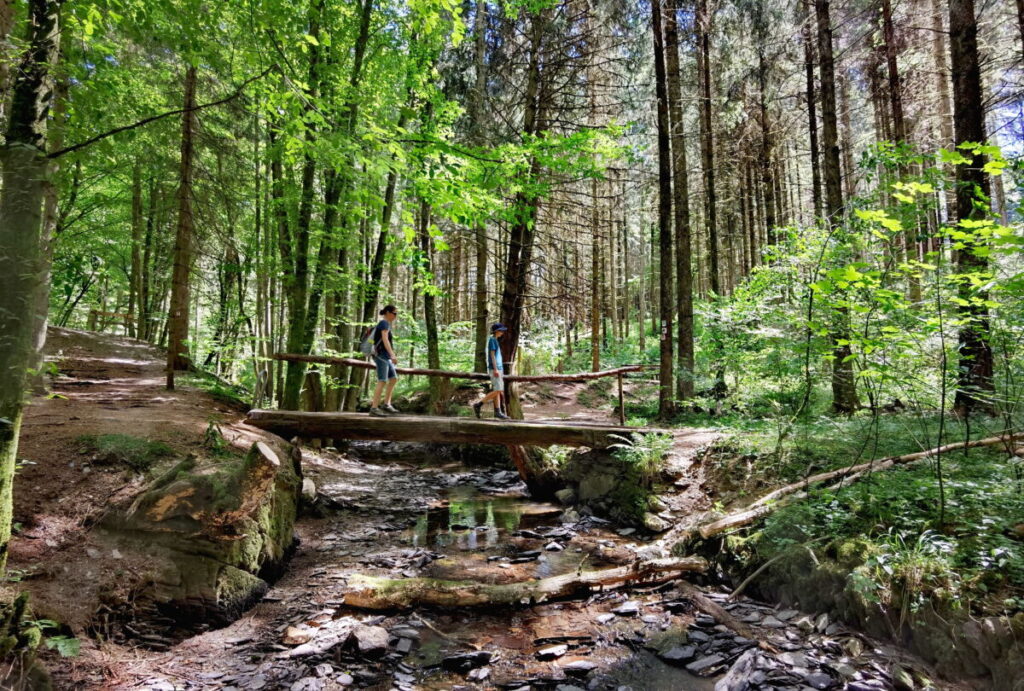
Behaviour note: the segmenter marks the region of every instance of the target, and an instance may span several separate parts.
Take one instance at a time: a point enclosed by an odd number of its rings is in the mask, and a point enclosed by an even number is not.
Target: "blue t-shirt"
[[[501,349],[497,338],[492,335],[488,340],[487,349],[487,368],[489,372],[493,369],[493,363],[497,363],[497,373],[503,373],[503,362]],[[494,353],[493,358],[493,362],[491,353]]]
[[[375,326],[373,336],[374,350],[374,354],[379,357],[389,357],[388,352],[382,341],[384,331],[391,331],[391,326],[389,321],[385,319],[381,319],[379,323]],[[394,349],[394,345],[392,342],[392,349]]]

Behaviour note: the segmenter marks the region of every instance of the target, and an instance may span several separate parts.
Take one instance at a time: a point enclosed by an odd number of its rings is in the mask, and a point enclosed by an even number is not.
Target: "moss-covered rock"
[[[201,465],[193,458],[185,459],[153,482],[126,507],[115,507],[102,519],[100,530],[120,551],[143,556],[151,566],[143,597],[151,599],[160,611],[180,622],[205,621],[226,625],[266,593],[268,582],[281,574],[294,543],[293,529],[302,485],[298,467],[291,454],[281,455],[262,442],[255,443],[245,458],[224,459]]]

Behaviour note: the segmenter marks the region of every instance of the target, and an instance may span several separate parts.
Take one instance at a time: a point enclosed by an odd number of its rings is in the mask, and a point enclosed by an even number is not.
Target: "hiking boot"
[[[388,403],[381,408],[385,413],[393,415],[400,414],[400,411],[395,408],[392,404]]]
[[[495,419],[508,420],[511,418],[500,410],[496,410],[494,415]]]
[[[481,419],[481,414],[482,402],[472,403],[472,408],[475,414],[476,418]]]
[[[382,409],[378,407],[374,407],[369,410],[369,415],[375,417],[388,417],[387,413],[382,410]]]

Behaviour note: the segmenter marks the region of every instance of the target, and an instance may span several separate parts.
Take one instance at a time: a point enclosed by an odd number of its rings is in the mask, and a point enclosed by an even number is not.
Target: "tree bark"
[[[689,202],[688,173],[683,115],[681,73],[679,61],[678,14],[678,0],[666,0],[665,35],[665,53],[667,88],[671,131],[672,175],[673,187],[677,316],[679,367],[676,389],[677,397],[683,400],[694,396],[694,378],[695,374],[692,251],[691,224]]]
[[[137,327],[140,323],[141,311],[138,306],[141,301],[142,263],[142,235],[143,231],[142,214],[142,195],[141,166],[137,161],[132,170],[132,194],[131,217],[132,240],[131,251],[131,268],[128,307],[128,312],[135,312],[135,321],[129,321],[128,336],[133,337],[139,336]]]
[[[986,140],[980,64],[977,39],[978,29],[973,0],[949,0],[950,55],[953,80],[953,113],[955,141],[958,146],[966,142],[983,144]],[[968,303],[958,307],[960,317],[964,322],[959,331],[959,359],[956,391],[953,409],[960,416],[976,411],[992,410],[993,372],[993,355],[989,341],[989,309],[979,302],[988,298],[987,290],[973,290],[969,280],[958,282],[959,297]],[[984,218],[987,214],[989,194],[989,180],[983,169],[987,157],[963,149],[962,154],[972,159],[970,163],[956,166],[957,195],[956,200],[956,217],[959,222]],[[957,252],[957,271],[961,274],[985,274],[989,269],[983,241],[969,242],[965,248]]]
[[[191,65],[186,68],[184,80],[184,111],[182,115],[181,146],[178,197],[178,216],[175,240],[168,328],[167,389],[174,389],[174,371],[189,369],[190,363],[187,342],[189,331],[190,278],[192,262],[193,227],[192,192],[195,116],[194,112],[197,68]]]
[[[893,136],[897,143],[907,141],[907,136],[903,110],[902,84],[898,68],[895,34],[892,16],[891,0],[881,0],[883,27],[883,36],[885,43],[885,49],[888,77],[888,89],[893,120]]]
[[[436,310],[436,300],[433,289],[435,284],[433,271],[432,252],[432,245],[429,233],[431,221],[431,205],[424,198],[420,205],[417,237],[421,255],[420,262],[421,280],[426,287],[423,292],[424,318],[426,334],[428,368],[440,369],[440,362]],[[443,413],[445,381],[437,377],[430,377],[430,409],[435,413]]]
[[[835,80],[831,24],[828,0],[815,0],[817,21],[823,132],[823,153],[826,221],[832,228],[842,223],[843,207],[840,155],[837,126]],[[837,308],[835,316],[835,325],[832,331],[833,344],[832,383],[834,413],[850,414],[859,407],[856,391],[850,345],[840,343],[849,339],[849,316],[846,308]]]
[[[38,311],[39,295],[47,290],[46,279],[49,273],[43,219],[43,203],[47,179],[54,173],[45,151],[47,121],[54,93],[51,72],[59,53],[60,30],[59,11],[61,2],[53,0],[31,0],[28,4],[27,36],[14,83],[5,141],[0,148],[0,167],[3,183],[0,193],[0,575],[5,570],[13,515],[13,485],[28,371],[39,366],[47,319]]]
[[[476,250],[474,296],[475,347],[474,354],[474,371],[486,372],[486,346],[488,338],[487,285],[486,279],[488,258],[486,229],[482,222],[475,226],[475,246]],[[486,0],[477,0],[474,22],[474,87],[471,102],[471,113],[476,143],[484,144],[483,104],[486,92],[487,65],[486,60],[486,34],[488,10]]]
[[[522,323],[522,317],[525,298],[529,289],[528,278],[531,265],[535,234],[535,225],[540,200],[534,192],[518,192],[513,203],[516,219],[510,229],[501,302],[501,320],[507,328],[506,336],[500,340],[506,374],[511,374],[515,365]],[[545,9],[532,16],[531,32],[522,132],[527,139],[535,135],[541,130],[542,110],[545,96],[542,81],[543,42],[544,28],[550,11]],[[521,418],[522,412],[514,387],[506,387],[506,404],[511,416]],[[536,159],[531,161],[527,180],[536,180],[540,173],[539,163]]]
[[[672,177],[667,86],[662,25],[663,6],[661,0],[652,0],[652,17],[655,65],[659,196],[658,215],[658,244],[660,260],[659,331],[660,354],[659,387],[659,418],[663,420],[671,418],[675,411],[674,396],[673,341],[673,282]]]
[[[815,220],[821,218],[822,212],[822,189],[816,106],[816,94],[814,73],[815,55],[814,41],[812,36],[811,19],[809,8],[809,0],[803,0],[801,4],[804,17],[801,29],[804,45],[804,53],[808,126],[812,177],[812,195]]]
[[[518,583],[498,584],[418,578],[395,580],[357,574],[349,578],[350,589],[345,594],[345,605],[361,609],[382,610],[404,609],[420,606],[461,607],[528,606],[548,601],[603,590],[640,585],[648,586],[676,579],[683,573],[702,572],[708,567],[706,561],[698,556],[640,562],[627,566],[594,571],[578,571],[543,579]]]
[[[14,0],[0,0],[0,131],[5,131],[7,126],[7,107],[11,86],[11,72],[10,68],[14,61],[14,46],[9,37],[14,25]]]
[[[719,247],[717,213],[717,193],[715,177],[714,142],[711,101],[710,40],[712,17],[708,5],[708,0],[698,0],[695,20],[697,44],[697,61],[699,74],[700,96],[699,120],[704,191],[705,224],[708,234],[708,258],[709,284],[711,292],[717,296],[722,293],[719,263]]]

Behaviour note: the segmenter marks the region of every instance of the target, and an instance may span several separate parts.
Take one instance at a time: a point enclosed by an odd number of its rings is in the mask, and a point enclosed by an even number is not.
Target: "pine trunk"
[[[658,226],[658,246],[660,263],[659,328],[660,358],[659,419],[668,419],[674,415],[673,320],[674,313],[673,294],[673,268],[672,179],[667,84],[663,45],[664,41],[662,30],[662,0],[652,0],[652,15],[656,85],[657,138],[659,182]]]
[[[843,222],[843,199],[837,125],[835,79],[829,0],[815,0],[818,33],[823,135],[823,159],[825,190],[825,210],[827,223],[833,227]],[[849,339],[849,314],[845,308],[838,308],[835,315],[835,325],[832,331],[833,343],[833,366],[832,383],[834,412],[844,414],[852,413],[859,407],[853,371],[850,345],[840,343]]]
[[[973,0],[949,0],[949,26],[951,65],[953,78],[953,113],[955,142],[959,144],[967,142],[983,144],[986,140],[982,94],[981,71],[977,41],[978,29]],[[958,310],[963,323],[959,332],[959,360],[954,408],[955,413],[965,416],[975,411],[988,411],[992,410],[993,372],[993,355],[989,341],[989,316],[987,307],[979,303],[987,298],[987,291],[973,291],[970,280],[958,283],[962,305]],[[985,157],[965,149],[962,154],[972,158],[971,163],[957,166],[956,217],[958,221],[978,220],[986,216],[986,203],[989,197],[989,182],[983,170]],[[957,271],[964,275],[988,272],[988,264],[981,242],[971,243],[964,249],[957,252]]]
[[[168,333],[167,388],[174,389],[174,371],[188,369],[190,365],[187,341],[189,337],[190,280],[193,237],[192,187],[195,119],[195,99],[197,68],[190,65],[186,70],[184,82],[184,111],[182,118],[178,197],[178,216],[174,250],[170,305],[167,325]]]

